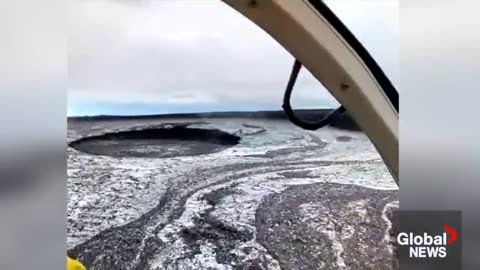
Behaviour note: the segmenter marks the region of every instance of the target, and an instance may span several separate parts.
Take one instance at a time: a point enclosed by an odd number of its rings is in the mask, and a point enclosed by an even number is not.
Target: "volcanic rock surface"
[[[69,121],[68,132],[68,253],[77,258],[90,269],[381,269],[398,269],[398,262],[392,239],[391,211],[398,207],[398,189],[375,149],[363,133],[327,128],[312,132],[302,130],[283,120],[262,120],[235,118],[207,118],[196,121],[160,118],[115,120],[103,119],[91,119],[84,121]]]

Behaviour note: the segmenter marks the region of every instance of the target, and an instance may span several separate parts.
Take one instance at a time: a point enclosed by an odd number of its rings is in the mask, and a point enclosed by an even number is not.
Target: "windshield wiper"
[[[287,115],[287,116],[292,123],[304,129],[311,130],[316,130],[328,125],[331,124],[336,117],[346,111],[344,107],[342,106],[334,110],[322,118],[317,122],[307,122],[299,119],[295,114],[291,106],[290,102],[292,91],[301,68],[302,64],[296,59],[294,63],[290,77],[284,94],[284,98],[282,107]]]

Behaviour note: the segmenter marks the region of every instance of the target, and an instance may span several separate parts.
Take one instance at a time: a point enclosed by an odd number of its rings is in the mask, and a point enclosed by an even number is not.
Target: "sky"
[[[281,110],[283,92],[291,70],[294,59],[283,47],[256,25],[219,0],[70,0],[70,17],[68,43],[68,116],[106,114],[123,115],[218,111]],[[331,0],[326,2],[371,53],[394,83],[398,82],[398,0]],[[307,70],[302,69],[291,101],[295,108],[334,108],[339,104]]]

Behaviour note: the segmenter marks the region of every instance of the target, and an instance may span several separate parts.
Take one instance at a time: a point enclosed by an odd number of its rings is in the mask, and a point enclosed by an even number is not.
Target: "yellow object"
[[[67,256],[67,270],[86,270],[85,266],[84,266],[78,261]]]

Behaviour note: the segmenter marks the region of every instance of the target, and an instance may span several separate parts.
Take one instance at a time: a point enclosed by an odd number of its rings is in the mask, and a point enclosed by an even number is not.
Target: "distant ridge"
[[[79,121],[104,121],[137,120],[160,119],[189,119],[218,118],[238,118],[257,119],[280,120],[288,120],[284,111],[228,111],[224,112],[214,112],[192,113],[159,114],[149,115],[106,115],[84,116],[78,116],[68,117],[68,121],[76,122]],[[297,116],[308,121],[315,121],[332,111],[332,109],[318,109],[314,110],[296,110],[295,112]],[[360,130],[358,126],[350,116],[348,113],[346,113],[337,118],[332,125],[332,126],[343,129],[354,130]]]
[[[237,117],[244,118],[264,118],[269,119],[273,118],[280,119],[286,119],[286,116],[283,111],[226,111],[222,112],[213,112],[191,113],[158,114],[144,115],[106,115],[84,116],[80,116],[68,117],[69,120],[110,120],[141,119],[168,119],[175,118],[179,119],[186,118],[233,118]],[[327,112],[330,110],[326,109],[327,110],[318,110],[318,112]]]

